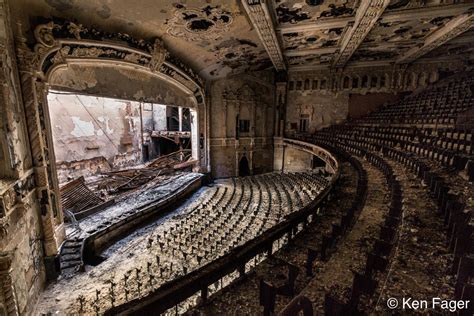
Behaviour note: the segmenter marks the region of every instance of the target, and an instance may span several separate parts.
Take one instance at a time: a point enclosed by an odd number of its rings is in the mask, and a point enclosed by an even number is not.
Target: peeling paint
[[[82,137],[93,136],[95,135],[95,131],[94,127],[93,122],[89,121],[84,121],[82,120],[78,117],[73,116],[71,119],[74,125],[74,129],[70,134],[76,137]]]

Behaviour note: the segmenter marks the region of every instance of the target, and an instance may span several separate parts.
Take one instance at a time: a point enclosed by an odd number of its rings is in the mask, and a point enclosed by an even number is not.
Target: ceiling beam
[[[399,64],[410,63],[417,59],[461,34],[468,30],[474,26],[474,16],[472,12],[468,12],[470,13],[463,14],[453,19],[447,23],[442,27],[426,38],[422,44],[418,47],[414,47],[409,50],[402,56],[397,59],[396,63]]]
[[[295,57],[311,55],[316,54],[320,55],[323,54],[334,53],[337,49],[337,47],[323,47],[321,48],[310,49],[298,50],[286,50],[284,53],[285,56],[290,57]]]
[[[280,44],[277,38],[270,12],[265,0],[241,0],[244,7],[253,26],[257,32],[273,64],[277,71],[286,70],[286,67]]]
[[[385,9],[391,0],[365,0],[367,1],[362,1],[360,6],[357,10],[354,24],[348,32],[346,32],[342,42],[340,50],[335,55],[333,66],[338,67],[343,67],[349,60],[355,51],[363,41],[382,14]]]
[[[430,19],[442,16],[456,16],[464,13],[472,7],[472,3],[462,3],[458,4],[441,5],[430,7],[424,7],[411,9],[397,10],[384,13],[381,21],[385,23],[390,22],[411,20],[418,19]],[[276,28],[276,31],[282,34],[307,31],[323,30],[331,28],[337,28],[344,27],[351,22],[355,22],[355,17],[342,17],[338,18],[318,18],[315,22],[307,23],[301,23],[286,25],[281,25]]]

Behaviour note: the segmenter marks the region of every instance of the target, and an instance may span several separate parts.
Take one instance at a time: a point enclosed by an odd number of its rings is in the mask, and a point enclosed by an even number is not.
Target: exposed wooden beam
[[[241,0],[250,20],[257,32],[273,64],[277,71],[286,70],[286,66],[284,60],[281,47],[275,32],[274,26],[269,9],[265,0]]]
[[[349,60],[355,51],[363,41],[378,20],[391,0],[365,0],[367,1],[362,1],[360,6],[357,10],[354,24],[350,30],[346,32],[339,51],[335,56],[333,66],[338,67],[343,67]]]
[[[442,27],[426,38],[423,44],[418,47],[414,47],[409,50],[402,56],[398,59],[396,63],[399,64],[410,63],[417,59],[461,34],[468,30],[474,26],[474,16],[472,12],[468,12],[470,13],[463,14],[453,19],[447,23]]]

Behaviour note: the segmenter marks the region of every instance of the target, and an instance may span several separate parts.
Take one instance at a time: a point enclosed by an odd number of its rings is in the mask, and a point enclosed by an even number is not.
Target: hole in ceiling
[[[194,31],[206,31],[213,26],[214,26],[214,23],[212,21],[204,19],[198,19],[200,20],[195,20],[190,22],[188,25],[189,28]]]
[[[320,5],[324,3],[324,0],[306,0],[306,2],[308,5],[315,6]]]

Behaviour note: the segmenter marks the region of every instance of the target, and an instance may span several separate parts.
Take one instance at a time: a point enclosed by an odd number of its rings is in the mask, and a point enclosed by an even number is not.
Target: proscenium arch
[[[208,116],[203,90],[204,82],[190,68],[168,54],[160,39],[153,41],[138,41],[127,35],[103,33],[96,30],[91,31],[81,25],[71,23],[57,24],[53,21],[37,26],[34,32],[36,42],[33,50],[28,46],[26,38],[18,37],[17,51],[22,88],[22,95],[25,107],[29,138],[34,167],[34,171],[41,218],[41,224],[44,235],[43,243],[46,258],[54,258],[64,237],[63,216],[59,200],[59,190],[47,97],[51,79],[55,72],[75,64],[112,66],[147,74],[165,82],[187,95],[194,106],[194,124],[191,129],[195,131],[192,143],[194,156],[200,162],[199,144],[199,115]],[[209,166],[208,153],[204,157],[204,166]],[[203,142],[208,142],[205,136]],[[204,125],[208,120],[204,119]]]

